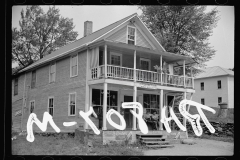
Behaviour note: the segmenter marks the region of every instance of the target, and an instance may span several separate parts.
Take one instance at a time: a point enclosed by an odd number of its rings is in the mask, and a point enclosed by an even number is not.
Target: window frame
[[[36,72],[37,74],[36,70],[33,70],[31,73],[32,77],[31,75],[31,89],[37,88],[36,87],[37,80],[37,76]],[[33,84],[33,72],[35,72],[35,83],[33,87]]]
[[[52,63],[51,63],[49,67],[49,83],[52,83],[56,81],[56,62]],[[51,75],[52,73],[53,74],[52,72],[51,74],[51,65],[52,67],[54,64],[54,77],[53,79],[55,79],[51,81]]]
[[[134,26],[127,25],[127,31],[126,35],[127,33],[126,39],[126,43],[129,44],[128,42],[129,40],[132,41],[133,41],[133,40],[129,39],[128,37],[129,33],[128,35],[129,28],[131,28],[135,29],[134,35],[134,39],[134,45],[136,45],[136,27]]]
[[[75,55],[70,56],[70,78],[78,76],[78,54],[73,54]],[[73,57],[75,57],[76,55],[77,60],[76,64],[77,63],[76,67],[77,65],[77,71],[76,75],[72,75],[72,66],[73,68],[72,63],[73,59],[72,61]]]
[[[77,102],[77,98],[76,100],[77,94],[76,92],[71,92],[70,94],[69,92],[68,105],[68,116],[76,116],[76,110],[77,106],[76,108]],[[71,115],[70,112],[70,99],[71,95],[75,95],[75,111],[74,115]]]
[[[201,104],[204,105],[205,105],[205,99],[206,98],[201,98]],[[202,103],[202,99],[203,101],[204,103]]]
[[[120,56],[120,66],[122,66],[122,54],[121,53],[111,52],[110,53],[110,65],[114,65],[117,66],[119,65],[112,64],[112,55],[119,56]]]
[[[217,84],[218,89],[221,89],[222,89],[221,80],[219,80],[218,79]],[[219,81],[220,83],[220,88],[219,87]]]
[[[16,78],[14,79],[14,96],[18,95],[18,80],[19,78]],[[17,83],[16,83],[17,80]],[[17,85],[16,85],[17,84]],[[16,87],[17,86],[17,87]],[[17,88],[17,89],[16,89]]]
[[[221,103],[222,103],[222,97],[218,97],[218,104]],[[219,98],[221,98],[221,102],[219,102]]]
[[[54,96],[50,96],[49,98],[48,96],[48,102],[47,110],[49,114],[53,117],[54,115]],[[50,100],[49,102],[50,99],[53,99],[53,108],[52,106],[53,110],[53,115],[50,114],[49,109],[50,108],[49,105]]]
[[[29,114],[31,114],[31,107],[32,101],[34,105],[34,110],[33,111],[35,110],[35,100],[31,100],[29,103]],[[35,112],[32,112],[33,113]]]
[[[201,82],[200,85],[200,90],[203,91],[204,91],[204,82]],[[202,83],[203,85],[203,90],[202,87]]]
[[[148,61],[149,62],[148,71],[151,71],[151,60],[147,58],[140,58],[140,67],[142,71],[143,69],[142,68],[141,61]]]

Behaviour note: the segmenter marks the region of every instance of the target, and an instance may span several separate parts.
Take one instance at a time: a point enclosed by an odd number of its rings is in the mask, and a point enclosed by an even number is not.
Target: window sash
[[[200,86],[202,91],[203,89],[204,91],[204,83],[199,84],[202,86]]]
[[[218,81],[218,89],[221,89],[221,81]]]
[[[36,86],[36,71],[32,71],[32,77],[31,84],[31,88],[35,88]]]
[[[31,103],[30,101],[30,114],[34,112],[35,106],[35,104],[33,100]]]
[[[54,109],[53,102],[53,98],[49,98],[49,107],[48,105],[49,114],[53,116],[53,107]]]
[[[128,40],[128,44],[133,44],[134,46],[135,42],[135,35],[136,29],[131,27],[128,27],[128,37],[127,35]]]
[[[76,93],[73,93],[69,94],[69,115],[72,116],[70,115],[75,115],[76,113]]]
[[[77,74],[77,54],[75,57],[74,55],[71,59],[71,76],[76,76]]]
[[[112,65],[116,65],[120,66],[121,64],[121,56],[115,55],[111,55],[111,63]]]

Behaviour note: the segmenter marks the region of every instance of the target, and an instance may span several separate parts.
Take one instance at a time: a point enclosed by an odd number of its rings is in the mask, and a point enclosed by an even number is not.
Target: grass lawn
[[[46,137],[48,136],[33,135],[36,137],[35,138],[34,142],[28,142],[26,139],[26,135],[24,136],[17,136],[17,139],[13,140],[12,143],[12,154],[15,155],[143,155],[143,153],[141,149],[137,148],[139,146],[135,145],[136,146],[130,145],[102,145],[101,137],[99,136],[94,136],[92,139],[93,144],[93,148],[90,150],[85,146],[79,142],[78,142],[72,137],[64,135],[60,135],[56,137],[52,136]]]

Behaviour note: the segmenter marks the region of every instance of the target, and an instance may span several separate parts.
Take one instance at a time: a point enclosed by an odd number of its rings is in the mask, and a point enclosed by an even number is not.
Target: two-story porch
[[[158,123],[159,121],[159,126],[158,130],[163,130],[163,126],[160,121],[161,117],[161,110],[164,105],[169,105],[168,94],[184,93],[185,99],[187,93],[194,93],[194,80],[191,73],[187,75],[185,71],[186,66],[193,63],[192,59],[185,56],[176,55],[172,53],[164,52],[160,53],[154,50],[136,46],[108,41],[103,41],[89,48],[88,53],[88,82],[87,80],[88,88],[87,92],[88,101],[90,106],[93,106],[96,112],[102,112],[103,116],[102,124],[99,124],[100,129],[105,130],[115,130],[106,120],[106,112],[111,108],[116,110],[124,116],[127,126],[126,130],[138,130],[136,119],[131,113],[129,109],[124,109],[120,106],[122,102],[138,102],[142,104],[145,115],[148,111],[151,115],[155,112],[159,115]],[[120,124],[120,120],[116,115],[112,115],[111,117],[115,123]],[[182,74],[177,74],[173,69],[181,67],[183,71]],[[161,71],[166,63],[169,69],[168,73]],[[157,71],[154,66],[158,65],[162,69]]]

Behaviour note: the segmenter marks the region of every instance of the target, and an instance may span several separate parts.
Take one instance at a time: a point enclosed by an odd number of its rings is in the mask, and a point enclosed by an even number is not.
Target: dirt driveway
[[[154,156],[161,155],[178,156],[176,155],[185,156],[194,156],[192,155],[199,156],[221,156],[225,155],[232,156],[234,153],[234,143],[219,141],[212,140],[206,139],[202,139],[194,138],[193,140],[197,143],[192,145],[184,144],[174,144],[174,147],[171,148],[151,149],[143,151],[144,153],[144,155],[150,155]]]

